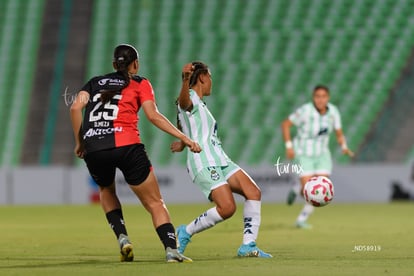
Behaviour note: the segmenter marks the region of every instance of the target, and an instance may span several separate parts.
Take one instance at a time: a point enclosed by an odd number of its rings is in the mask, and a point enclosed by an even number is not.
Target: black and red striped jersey
[[[125,80],[120,73],[115,72],[102,76],[94,77],[85,84],[81,90],[88,92],[90,97],[85,110],[81,132],[84,142],[86,153],[91,152],[134,144],[141,143],[138,127],[138,123],[139,119],[138,112],[143,102],[150,100],[155,101],[154,93],[151,83],[145,78],[138,76],[132,77],[128,86],[122,89],[125,84]],[[101,98],[101,93],[108,90],[116,92],[113,97],[108,103],[102,103]]]

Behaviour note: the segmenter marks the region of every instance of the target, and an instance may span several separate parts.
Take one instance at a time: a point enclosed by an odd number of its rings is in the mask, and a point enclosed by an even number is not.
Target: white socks
[[[210,228],[220,222],[224,220],[223,219],[219,214],[217,211],[216,207],[213,207],[202,214],[186,226],[186,232],[191,235],[201,232],[209,228]]]
[[[297,219],[297,223],[302,223],[306,221],[313,212],[314,208],[315,207],[308,203],[305,203],[305,204]]]
[[[244,204],[243,217],[244,221],[243,238],[243,244],[248,244],[251,242],[255,242],[258,236],[259,229],[261,221],[261,201],[253,200],[246,200]],[[201,232],[212,227],[223,220],[217,211],[216,207],[213,207],[201,215],[186,226],[186,232],[192,236],[197,233]]]
[[[243,213],[244,221],[243,240],[243,244],[248,244],[251,242],[255,242],[258,236],[259,229],[261,221],[261,201],[253,200],[246,200],[244,204],[244,209]]]

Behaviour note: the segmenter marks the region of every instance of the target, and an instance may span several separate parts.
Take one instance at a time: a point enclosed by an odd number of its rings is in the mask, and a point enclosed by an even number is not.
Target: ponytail
[[[110,101],[117,93],[119,91],[123,89],[129,85],[130,81],[130,77],[128,69],[130,64],[134,61],[140,59],[137,51],[133,46],[126,44],[120,44],[115,48],[113,57],[113,61],[117,71],[121,76],[121,78],[126,82],[123,86],[113,89],[105,90],[101,91],[101,95],[100,99],[102,103],[106,103]]]
[[[190,88],[196,84],[198,80],[199,75],[208,73],[208,66],[202,62],[198,61],[193,61],[192,64],[194,68],[194,70],[190,78],[189,82],[189,86]]]

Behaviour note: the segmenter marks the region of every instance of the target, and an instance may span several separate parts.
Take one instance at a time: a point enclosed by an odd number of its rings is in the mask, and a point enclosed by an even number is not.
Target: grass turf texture
[[[273,255],[274,259],[239,258],[235,256],[241,241],[242,213],[241,205],[234,217],[209,230],[194,236],[185,253],[195,261],[193,263],[173,264],[165,263],[164,250],[154,230],[149,216],[140,205],[132,206],[124,206],[124,215],[131,240],[134,245],[135,261],[131,263],[120,263],[118,246],[114,235],[110,229],[99,206],[0,206],[0,275],[179,275],[413,275],[414,269],[414,222],[412,218],[414,207],[412,203],[372,204],[333,204],[316,210],[309,222],[315,227],[310,230],[300,230],[293,227],[294,221],[302,206],[298,203],[290,207],[282,204],[262,204],[262,222],[258,242],[259,247]],[[191,205],[170,205],[168,205],[175,226],[188,222],[212,205],[205,204]]]

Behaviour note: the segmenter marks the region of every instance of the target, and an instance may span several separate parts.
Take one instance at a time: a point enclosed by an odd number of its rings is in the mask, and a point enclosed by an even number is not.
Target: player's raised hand
[[[184,81],[187,80],[189,80],[194,71],[194,65],[192,63],[188,63],[184,65],[182,71],[182,76]]]

